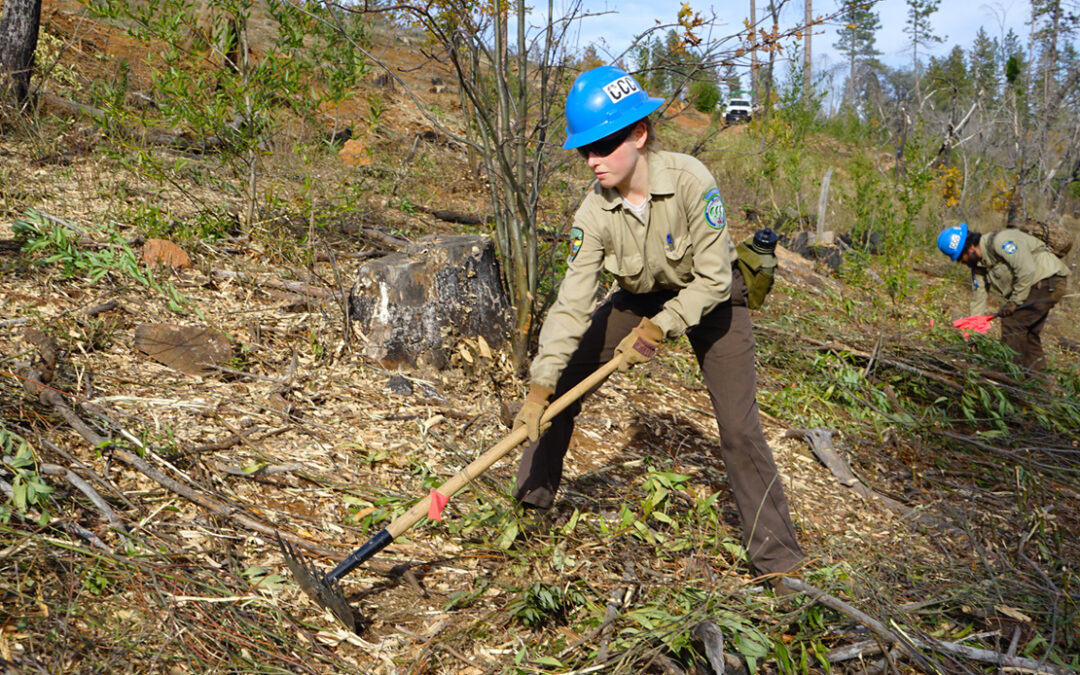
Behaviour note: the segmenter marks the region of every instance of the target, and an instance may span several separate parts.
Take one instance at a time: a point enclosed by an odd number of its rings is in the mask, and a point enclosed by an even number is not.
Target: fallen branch
[[[753,329],[763,331],[789,338],[794,338],[812,345],[819,351],[827,351],[842,352],[869,362],[875,355],[839,342],[818,340],[795,332],[787,331],[761,324],[755,324]],[[878,363],[934,381],[955,391],[962,392],[964,388],[961,383],[944,376],[893,358],[884,357],[877,353],[876,358]],[[1011,386],[1020,387],[1021,383],[1014,379],[997,372],[965,364],[963,370],[973,372],[987,379]]]
[[[868,628],[882,639],[891,644],[896,644],[909,656],[927,672],[940,672],[940,669],[934,667],[925,656],[911,643],[895,632],[887,628],[880,622],[847,603],[812,586],[797,578],[791,577],[780,577],[779,582],[784,584],[790,589],[804,593],[813,600],[845,615]]]
[[[995,664],[1001,669],[1016,669],[1036,673],[1047,673],[1051,675],[1075,675],[1075,671],[1067,667],[1050,664],[1037,660],[1024,657],[1011,656],[1007,654],[990,650],[975,648],[955,643],[913,637],[912,641],[920,647],[970,659],[979,662]]]
[[[314,286],[302,282],[281,280],[264,275],[258,278],[253,278],[236,271],[215,269],[210,271],[212,276],[225,279],[238,279],[246,283],[250,283],[257,286],[264,286],[303,295],[326,299],[340,299],[343,295],[341,290]]]
[[[133,510],[138,510],[136,506],[122,491],[99,475],[89,466],[47,439],[39,436],[38,441],[51,450],[62,456],[75,467],[88,475],[98,484],[109,491],[119,499],[124,502],[127,507]]]
[[[813,453],[831,472],[843,486],[851,489],[865,499],[877,499],[888,508],[925,525],[941,528],[953,534],[963,534],[963,531],[948,523],[926,513],[919,513],[914,509],[894,499],[876,492],[861,482],[854,474],[847,463],[838,455],[832,442],[832,437],[837,431],[817,428],[818,429],[791,429],[784,434],[784,438],[798,438],[807,442]]]
[[[53,520],[54,523],[59,523],[72,535],[85,540],[90,543],[94,547],[107,552],[112,553],[110,547],[101,540],[96,534],[84,527],[78,524],[64,520]],[[14,493],[13,485],[0,478],[0,492],[3,492],[9,500],[13,499]],[[42,522],[42,514],[34,509],[27,509],[25,517],[30,520],[38,523]]]
[[[112,527],[122,530],[126,529],[124,523],[118,518],[113,510],[97,491],[83,479],[68,468],[53,464],[38,464],[38,470],[47,475],[61,475],[73,486],[85,495],[91,502],[106,518]],[[10,458],[4,457],[5,462]]]
[[[942,672],[940,668],[935,668],[917,648],[921,648],[970,659],[976,661],[995,664],[1002,668],[1016,669],[1052,675],[1070,675],[1074,672],[1066,667],[1054,665],[1028,658],[1011,656],[1009,654],[916,636],[902,636],[858,609],[794,577],[784,577],[779,580],[792,590],[805,593],[812,599],[843,614],[865,626],[889,644],[895,644],[922,667],[930,672]]]
[[[330,549],[287,532],[280,532],[274,527],[257,519],[242,511],[241,508],[206,495],[158,471],[142,458],[118,446],[89,427],[67,404],[60,392],[46,385],[38,379],[27,376],[23,386],[31,393],[38,395],[41,400],[51,405],[88,443],[98,448],[108,447],[112,455],[177,494],[223,518],[229,519],[250,530],[272,537],[278,534],[292,544],[315,554],[339,561],[345,558],[346,554]],[[372,561],[368,566],[375,571],[391,576],[408,575],[407,567]],[[129,434],[125,434],[125,438],[139,446],[139,441]],[[121,428],[113,420],[106,418],[114,428]],[[31,376],[38,373],[33,369],[26,369]],[[150,453],[149,449],[143,447],[144,452]]]
[[[174,150],[203,153],[222,147],[226,143],[221,136],[194,139],[186,134],[164,129],[152,127],[139,128],[122,125],[101,109],[64,98],[45,91],[42,95],[42,102],[45,107],[66,115],[86,117],[97,124],[108,133],[146,145],[169,148]]]
[[[877,640],[865,640],[828,651],[825,656],[829,663],[835,664],[854,659],[877,655],[883,652],[882,643]]]
[[[472,225],[481,225],[494,222],[494,218],[490,216],[483,218],[476,216],[448,210],[433,209],[429,207],[419,205],[414,207],[418,211],[429,214],[440,220],[453,223]]]

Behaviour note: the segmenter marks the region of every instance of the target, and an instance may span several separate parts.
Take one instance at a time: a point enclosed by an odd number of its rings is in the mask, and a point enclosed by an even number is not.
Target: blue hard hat
[[[953,261],[957,261],[962,254],[967,237],[968,229],[966,222],[962,222],[957,226],[946,228],[939,234],[937,242],[938,248]]]
[[[663,104],[664,98],[649,97],[633,77],[620,68],[612,66],[600,66],[580,74],[574,82],[567,97],[566,105],[567,131],[568,137],[563,147],[569,149],[581,147],[610,135],[648,116]]]

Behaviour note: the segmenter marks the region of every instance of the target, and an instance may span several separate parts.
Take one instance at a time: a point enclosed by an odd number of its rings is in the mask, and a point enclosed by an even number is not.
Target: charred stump
[[[421,238],[404,250],[364,264],[348,296],[350,317],[366,338],[365,355],[376,360],[385,367],[401,366],[446,368],[456,339],[481,336],[494,348],[505,343],[510,327],[510,306],[502,284],[492,239],[485,236],[436,236]]]

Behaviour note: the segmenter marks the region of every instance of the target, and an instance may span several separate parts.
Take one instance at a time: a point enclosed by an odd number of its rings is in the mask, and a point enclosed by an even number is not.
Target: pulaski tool
[[[341,588],[339,580],[387,546],[397,537],[408,530],[425,516],[438,520],[445,503],[474,478],[480,475],[527,438],[526,426],[520,426],[505,437],[377,533],[329,572],[324,574],[300,558],[295,548],[278,535],[277,539],[287,564],[294,578],[304,592],[319,605],[330,610],[342,625],[355,633],[357,627],[356,617]],[[594,390],[623,363],[625,356],[620,354],[599,368],[585,379],[550,404],[541,419],[542,426],[580,398]]]

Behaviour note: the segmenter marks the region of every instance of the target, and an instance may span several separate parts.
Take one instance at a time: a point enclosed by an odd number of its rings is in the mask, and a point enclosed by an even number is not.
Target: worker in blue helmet
[[[940,250],[950,258],[954,262],[958,261],[963,252],[965,243],[967,239],[968,227],[966,222],[962,222],[957,226],[949,227],[942,230],[938,237],[937,243]]]
[[[577,150],[596,180],[573,218],[567,271],[540,332],[538,351],[531,365],[529,391],[513,426],[526,426],[531,444],[523,454],[514,494],[525,506],[547,510],[554,502],[580,401],[553,419],[549,428],[539,424],[550,397],[563,394],[616,354],[625,354],[626,367],[647,363],[662,344],[686,334],[701,369],[712,401],[721,440],[718,453],[725,464],[743,528],[743,544],[757,573],[783,575],[797,569],[803,559],[773,456],[761,428],[757,405],[753,336],[743,275],[733,272],[737,256],[727,226],[727,213],[715,180],[699,159],[658,149],[650,114],[659,109],[664,100],[648,96],[633,77],[616,66],[602,66],[582,73],[573,84],[566,101],[567,139],[563,147]],[[604,271],[612,274],[619,288],[597,307],[596,301]]]
[[[1008,228],[983,234],[969,230],[967,223],[945,228],[938,234],[937,247],[952,260],[969,266],[972,271],[972,294],[970,309],[972,316],[987,313],[988,293],[991,288],[1005,299],[996,312],[1001,319],[1001,339],[1016,352],[1015,362],[1033,372],[1045,369],[1045,354],[1041,344],[1041,334],[1050,310],[1065,294],[1068,269],[1043,241],[1018,229]]]

